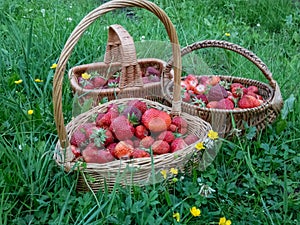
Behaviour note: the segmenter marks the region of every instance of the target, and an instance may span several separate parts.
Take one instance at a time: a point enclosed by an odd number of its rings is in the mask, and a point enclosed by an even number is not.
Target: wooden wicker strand
[[[113,10],[128,7],[136,7],[143,8],[151,12],[159,18],[164,25],[172,44],[172,48],[174,69],[174,97],[173,95],[174,102],[179,102],[181,99],[180,93],[181,65],[180,49],[177,34],[173,24],[163,10],[150,1],[142,0],[113,0],[100,6],[85,16],[72,32],[65,45],[58,61],[53,81],[53,94],[54,116],[61,147],[65,148],[69,145],[67,137],[66,126],[65,128],[62,107],[62,86],[63,78],[66,67],[66,65],[74,47],[87,28],[89,26],[98,18],[102,15]],[[180,114],[181,109],[178,104],[174,104],[174,108],[172,104],[172,114]]]

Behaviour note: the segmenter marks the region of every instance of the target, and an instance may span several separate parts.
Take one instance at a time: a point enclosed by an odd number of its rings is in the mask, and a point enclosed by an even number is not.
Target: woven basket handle
[[[270,85],[275,91],[277,88],[277,84],[275,80],[273,79],[272,74],[265,64],[264,64],[262,60],[252,52],[238,45],[229,42],[216,40],[206,40],[204,41],[200,41],[187,46],[181,49],[181,56],[183,56],[196,50],[205,48],[214,47],[221,48],[233,51],[245,57],[259,68],[267,79],[268,79]],[[168,79],[172,78],[170,73],[172,66],[172,60],[170,60],[167,64],[166,66],[164,78]]]
[[[109,64],[116,62],[120,62],[122,66],[122,69],[119,84],[119,89],[123,89],[130,86],[141,87],[143,86],[141,70],[137,61],[135,45],[133,39],[127,31],[120,25],[115,24],[110,26],[108,32],[108,39],[107,43],[105,56],[104,63]]]
[[[174,99],[172,105],[172,114],[179,114],[181,111],[181,98],[180,94],[181,88],[180,86],[181,72],[182,65],[181,64],[180,48],[177,34],[174,26],[169,18],[164,11],[155,4],[149,1],[143,0],[113,0],[103,4],[86,15],[75,28],[67,40],[59,58],[53,81],[53,97],[54,117],[61,147],[68,147],[69,143],[67,139],[67,134],[64,122],[62,107],[62,91],[63,79],[67,63],[72,51],[80,38],[88,27],[98,18],[108,12],[125,7],[136,7],[143,8],[151,12],[159,18],[164,25],[172,45],[172,52],[174,61]]]

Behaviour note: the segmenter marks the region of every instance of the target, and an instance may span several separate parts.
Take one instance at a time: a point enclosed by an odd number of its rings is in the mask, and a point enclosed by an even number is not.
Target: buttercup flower
[[[218,133],[212,130],[211,129],[208,133],[208,137],[213,140],[218,139],[219,138]]]
[[[51,65],[53,66],[49,67],[52,69],[56,69],[57,68],[57,64],[55,63]]]
[[[197,150],[201,150],[205,149],[204,143],[202,142],[198,142],[195,146],[195,147]]]
[[[21,80],[14,81],[15,84],[20,84],[24,81],[20,79]]]
[[[86,73],[84,73],[81,75],[83,79],[87,80],[88,79],[92,76],[91,75],[85,72]]]
[[[35,83],[36,82],[38,83],[43,82],[43,80],[37,79],[35,79]]]
[[[200,216],[201,212],[199,208],[198,210],[194,205],[190,210],[190,213],[195,217]]]
[[[230,35],[230,33],[225,33],[225,36],[229,37]]]
[[[30,115],[31,115],[35,112],[32,110],[28,110],[27,114]]]
[[[171,167],[170,171],[173,175],[177,175],[178,173],[178,169],[172,168]]]
[[[219,224],[220,225],[231,225],[231,220],[226,220],[225,216],[224,218],[223,216],[221,219],[220,217]]]
[[[167,177],[167,171],[165,170],[161,170],[161,173],[164,179],[168,178]]]
[[[178,223],[180,220],[180,215],[177,211],[176,213],[173,213],[173,218],[175,218]]]

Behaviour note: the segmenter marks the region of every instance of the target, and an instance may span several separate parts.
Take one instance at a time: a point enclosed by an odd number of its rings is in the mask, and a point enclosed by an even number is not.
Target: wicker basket
[[[74,169],[78,169],[78,163],[74,162],[74,157],[71,151],[69,141],[72,134],[77,127],[91,119],[92,115],[99,112],[105,111],[110,104],[114,103],[118,105],[122,105],[135,98],[127,98],[112,100],[113,101],[98,106],[76,117],[69,122],[67,126],[64,125],[64,119],[62,109],[62,83],[66,65],[72,50],[87,27],[97,18],[106,13],[115,9],[126,7],[140,7],[148,10],[157,16],[163,23],[166,29],[171,42],[173,44],[172,52],[175,66],[174,73],[175,83],[179,85],[181,73],[181,64],[180,49],[177,36],[176,31],[172,23],[165,13],[157,6],[153,3],[143,0],[115,0],[102,5],[84,17],[82,21],[77,26],[67,41],[61,54],[58,62],[54,78],[53,93],[54,115],[59,139],[56,150],[55,159],[58,164],[63,165],[66,171]],[[124,185],[145,185],[153,182],[156,175],[160,175],[160,171],[163,169],[167,170],[173,167],[180,169],[184,169],[185,164],[190,160],[190,157],[195,156],[194,143],[187,147],[174,153],[170,153],[153,157],[153,162],[151,158],[144,158],[128,160],[118,160],[103,164],[87,163],[85,168],[82,171],[84,176],[80,177],[77,187],[78,190],[87,190],[87,187],[95,191],[106,187],[110,189],[117,183]],[[211,125],[198,117],[192,116],[186,113],[181,113],[180,85],[174,86],[174,100],[172,103],[172,108],[157,102],[158,99],[152,99],[138,98],[149,106],[168,112],[172,115],[180,115],[187,120],[189,125],[188,134],[194,133],[199,139],[198,141],[202,141],[206,139],[208,131],[211,130]],[[86,177],[92,177],[95,182],[91,182]],[[154,175],[151,171],[155,171]]]
[[[162,60],[155,58],[149,58],[137,59],[135,47],[133,39],[127,31],[120,25],[110,25],[108,31],[108,38],[104,61],[76,66],[69,70],[69,79],[73,92],[78,94],[80,102],[82,102],[89,98],[93,98],[93,105],[96,106],[106,96],[110,101],[117,98],[136,97],[151,95],[156,96],[161,96],[161,88],[160,79],[155,82],[144,83],[142,78],[146,73],[148,67],[155,67],[161,74],[166,63]],[[114,73],[120,73],[120,79],[117,87],[101,87],[93,89],[84,88],[79,83],[79,77],[85,72],[89,73],[96,72],[107,80],[113,77]]]
[[[234,128],[235,128],[243,132],[245,129],[244,121],[250,126],[255,126],[258,131],[264,129],[268,123],[272,123],[280,112],[283,102],[278,84],[273,78],[272,74],[264,63],[252,52],[230,42],[214,40],[206,40],[204,41],[197,42],[182,48],[181,55],[183,56],[196,50],[214,47],[233,51],[241,55],[250,61],[264,74],[265,78],[269,81],[269,85],[265,83],[256,80],[232,76],[218,75],[221,79],[230,83],[238,82],[246,86],[254,85],[258,87],[259,93],[265,101],[258,107],[246,109],[230,110],[206,108],[194,105],[186,102],[182,102],[182,110],[192,115],[197,115],[201,118],[211,123],[213,129],[223,136],[231,134]],[[172,101],[173,97],[172,96],[174,82],[170,73],[172,61],[167,64],[164,78],[162,83],[164,96],[168,101]]]

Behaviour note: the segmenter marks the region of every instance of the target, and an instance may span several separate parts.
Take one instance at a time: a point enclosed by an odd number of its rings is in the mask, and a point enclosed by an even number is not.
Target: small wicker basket
[[[110,25],[108,31],[108,38],[104,60],[105,61],[75,66],[69,70],[69,78],[72,89],[74,93],[77,93],[81,102],[92,97],[93,101],[93,105],[96,106],[105,96],[109,100],[131,97],[150,96],[148,95],[161,96],[162,91],[161,89],[160,78],[155,82],[144,83],[142,79],[143,75],[145,75],[148,67],[154,67],[161,75],[166,62],[160,59],[154,58],[147,58],[137,59],[135,47],[133,39],[127,31],[120,24]],[[82,87],[79,83],[80,75],[86,72],[96,72],[107,80],[113,77],[113,74],[120,73],[120,79],[118,83],[118,87],[102,87],[91,89]]]
[[[54,79],[53,92],[54,115],[59,139],[55,154],[55,159],[58,164],[63,166],[66,171],[79,168],[74,160],[74,157],[71,151],[69,141],[72,134],[76,128],[87,121],[96,113],[105,111],[111,103],[123,105],[134,98],[127,98],[112,100],[113,101],[98,106],[86,112],[79,115],[73,119],[65,126],[62,108],[62,83],[66,65],[69,57],[74,47],[85,30],[93,21],[102,15],[112,10],[127,7],[137,7],[146,9],[153,13],[161,20],[165,27],[173,47],[172,51],[175,67],[174,72],[175,84],[180,84],[181,66],[180,48],[176,31],[172,23],[163,10],[150,1],[142,0],[115,0],[106,3],[97,8],[84,17],[82,21],[77,26],[68,39],[60,56],[55,73]],[[195,151],[194,144],[192,144],[187,147],[176,152],[156,156],[152,158],[143,158],[128,160],[118,160],[103,164],[87,163],[85,168],[81,170],[83,175],[78,181],[77,190],[88,190],[88,187],[94,191],[105,188],[111,189],[117,183],[124,185],[137,185],[141,186],[160,180],[152,178],[160,174],[160,170],[168,170],[173,167],[183,170],[187,162],[189,162],[191,157],[201,153]],[[200,139],[197,141],[205,141],[208,132],[211,128],[210,124],[198,117],[190,115],[186,113],[181,113],[180,85],[174,86],[174,99],[172,103],[172,108],[157,102],[157,98],[135,98],[145,102],[150,107],[162,110],[172,115],[180,115],[188,121],[188,134],[194,134]],[[85,177],[92,177],[94,181],[92,182]]]
[[[252,52],[238,45],[229,42],[216,40],[206,40],[197,42],[182,48],[181,55],[183,56],[197,50],[214,47],[229,50],[237,53],[248,59],[250,61],[260,70],[269,82],[269,85],[265,83],[256,80],[232,76],[218,75],[220,79],[231,83],[238,82],[247,87],[251,85],[257,86],[259,90],[259,93],[265,101],[258,107],[246,109],[229,110],[208,108],[202,107],[185,102],[182,102],[182,110],[192,115],[196,115],[203,119],[211,124],[213,129],[221,135],[225,136],[233,133],[233,129],[235,128],[241,131],[245,130],[244,121],[250,126],[255,126],[258,131],[264,129],[268,123],[272,123],[280,112],[283,104],[280,89],[276,81],[273,79],[272,74],[265,64]],[[168,62],[162,83],[164,95],[167,101],[172,101],[173,97],[172,95],[174,82],[172,76],[169,72],[172,67],[172,61]]]

